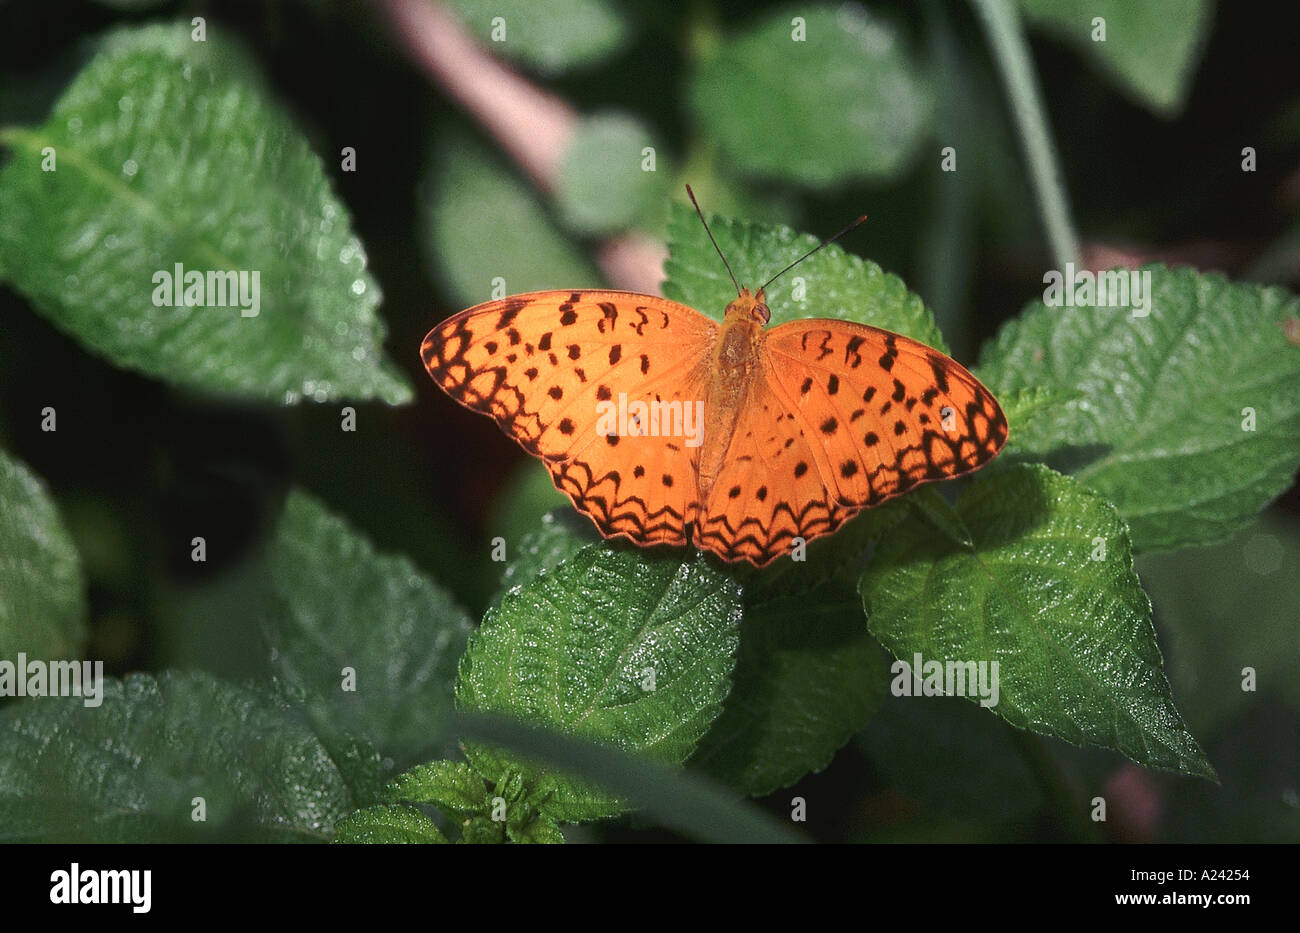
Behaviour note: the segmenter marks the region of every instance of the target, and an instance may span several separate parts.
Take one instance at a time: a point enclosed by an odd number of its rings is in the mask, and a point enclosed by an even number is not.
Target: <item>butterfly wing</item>
[[[690,308],[655,296],[603,290],[533,292],[485,303],[448,318],[429,333],[421,347],[422,360],[435,382],[462,405],[493,417],[504,432],[546,463],[554,482],[606,536],[623,535],[639,544],[686,543],[686,526],[695,520],[699,508],[694,449],[681,436],[601,434],[602,416],[622,400],[690,404],[700,399],[719,325]]]
[[[1007,438],[1007,422],[994,396],[954,360],[910,338],[849,321],[801,320],[782,324],[765,335],[761,356],[763,375],[741,415],[726,466],[712,488],[705,506],[701,540],[728,559],[746,559],[761,565],[779,556],[795,536],[808,540],[831,532],[859,511],[905,492],[919,483],[953,478],[978,468],[996,456]]]
[[[696,536],[696,544],[730,561],[747,560],[761,567],[787,552],[792,538],[809,540],[834,531],[858,510],[843,506],[826,488],[810,436],[768,377],[755,379],[741,407],[723,467],[709,489]]]

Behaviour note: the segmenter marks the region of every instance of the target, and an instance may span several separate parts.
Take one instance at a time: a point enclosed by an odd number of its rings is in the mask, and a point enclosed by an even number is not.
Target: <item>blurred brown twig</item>
[[[566,101],[527,80],[483,49],[446,7],[434,0],[380,0],[380,6],[405,48],[438,87],[467,111],[509,156],[540,193],[548,197],[554,194],[565,153],[574,139],[581,115]],[[596,259],[608,281],[616,287],[658,294],[666,251],[664,244],[636,231],[626,231],[603,242],[596,250]],[[576,283],[556,283],[556,287],[573,287]]]

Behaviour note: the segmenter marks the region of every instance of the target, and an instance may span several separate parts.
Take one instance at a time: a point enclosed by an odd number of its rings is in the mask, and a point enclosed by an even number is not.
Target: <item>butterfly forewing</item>
[[[840,504],[857,509],[900,494],[922,482],[947,479],[975,470],[996,456],[1007,438],[1007,422],[995,398],[969,372],[950,358],[912,339],[854,322],[805,320],[783,324],[769,333],[764,344],[768,377],[790,405],[813,444],[828,489]]]
[[[422,346],[423,361],[434,380],[458,402],[489,415],[525,448],[546,462],[555,483],[607,536],[624,535],[639,543],[686,543],[686,524],[693,521],[697,504],[695,448],[670,429],[649,433],[652,425],[639,426],[635,402],[678,402],[677,412],[702,400],[702,381],[719,325],[684,305],[651,296],[615,291],[581,290],[527,293],[483,304],[451,317],[429,333]]]

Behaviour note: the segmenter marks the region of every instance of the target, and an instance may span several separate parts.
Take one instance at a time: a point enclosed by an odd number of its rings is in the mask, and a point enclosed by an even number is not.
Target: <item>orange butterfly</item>
[[[796,538],[808,540],[833,532],[848,518],[924,482],[953,478],[981,467],[998,453],[1007,439],[1008,424],[996,399],[962,365],[917,341],[878,328],[842,320],[795,320],[765,331],[770,316],[762,287],[754,294],[739,286],[721,324],[684,305],[651,295],[609,290],[538,291],[486,302],[452,316],[428,333],[420,349],[433,381],[463,406],[494,417],[504,432],[545,463],[557,488],[608,537],[623,536],[639,545],[692,543],[725,559],[763,566],[780,556]]]

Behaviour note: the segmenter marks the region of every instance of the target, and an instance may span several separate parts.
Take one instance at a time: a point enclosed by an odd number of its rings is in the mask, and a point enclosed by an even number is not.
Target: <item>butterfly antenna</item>
[[[720,258],[721,258],[736,289],[738,297],[741,293],[741,289],[726,259],[712,234],[689,184],[685,186],[689,197],[704,227]]]
[[[765,290],[771,283],[806,259],[813,255],[829,244],[855,229],[867,220],[867,215],[862,215],[835,234],[827,239],[773,276],[765,283],[760,290]]]

